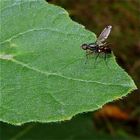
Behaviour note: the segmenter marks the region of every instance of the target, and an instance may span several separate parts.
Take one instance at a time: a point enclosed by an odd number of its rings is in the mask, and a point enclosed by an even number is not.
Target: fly
[[[81,45],[81,48],[84,50],[86,50],[86,57],[91,54],[95,53],[97,54],[96,58],[97,60],[97,56],[98,57],[100,53],[104,53],[105,54],[105,58],[106,60],[106,55],[109,54],[111,54],[112,51],[111,50],[109,47],[105,46],[106,44],[106,42],[104,42],[108,37],[111,31],[112,27],[110,24],[109,26],[105,27],[103,31],[101,33],[97,39],[95,43],[85,44]]]

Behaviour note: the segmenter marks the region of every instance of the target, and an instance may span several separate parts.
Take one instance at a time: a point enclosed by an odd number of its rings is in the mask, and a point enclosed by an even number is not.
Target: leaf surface
[[[98,57],[95,66],[95,57],[93,56],[89,58],[87,64],[85,64],[86,57],[85,56],[85,52],[80,48],[81,44],[95,42],[96,38],[95,34],[89,31],[85,30],[83,26],[78,24],[70,19],[67,12],[62,8],[49,4],[42,0],[36,1],[27,1],[13,0],[11,1],[1,1],[1,5],[0,9],[1,13],[0,26],[1,24],[0,53],[0,57],[1,75],[0,80],[1,84],[0,87],[1,91],[0,96],[0,120],[6,122],[17,125],[27,122],[35,121],[42,122],[52,122],[66,120],[79,113],[96,110],[107,102],[120,98],[136,88],[136,87],[133,81],[117,64],[113,55],[107,58],[106,62],[102,56]]]

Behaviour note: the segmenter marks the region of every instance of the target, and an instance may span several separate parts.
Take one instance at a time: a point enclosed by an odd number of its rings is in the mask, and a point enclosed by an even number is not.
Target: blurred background
[[[110,103],[106,105],[100,110],[93,113],[94,127],[99,131],[104,131],[114,136],[118,131],[128,133],[132,135],[140,137],[140,0],[48,0],[48,2],[58,5],[66,9],[73,20],[79,23],[84,25],[86,29],[92,31],[98,36],[102,30],[106,25],[111,25],[113,26],[111,34],[108,39],[108,41],[115,55],[119,65],[129,73],[135,82],[138,88],[139,89],[130,94],[126,97],[113,103]]]
[[[74,117],[71,121],[67,121],[59,123],[50,123],[46,124],[36,123],[28,123],[21,126],[21,127],[9,125],[5,123],[0,123],[2,127],[0,131],[0,138],[3,140],[47,140],[110,140],[121,140],[140,139],[140,0],[45,0],[51,3],[60,6],[66,9],[73,20],[85,26],[85,28],[93,32],[98,36],[103,29],[107,25],[113,25],[112,31],[107,41],[112,49],[116,57],[118,63],[133,79],[137,85],[138,89],[133,92],[126,97],[111,103],[104,105],[102,109],[92,112],[78,115]]]

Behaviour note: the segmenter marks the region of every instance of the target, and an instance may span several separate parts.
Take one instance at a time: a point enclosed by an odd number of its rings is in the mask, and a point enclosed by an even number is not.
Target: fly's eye
[[[84,44],[80,47],[84,50],[87,50],[88,46],[87,44]]]

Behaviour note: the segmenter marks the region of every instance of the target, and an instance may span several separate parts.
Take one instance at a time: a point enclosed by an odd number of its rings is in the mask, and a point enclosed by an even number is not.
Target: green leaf
[[[5,1],[1,1],[1,16],[0,23],[1,27],[0,50],[0,57],[1,75],[0,80],[1,84],[0,87],[1,91],[0,96],[0,120],[6,122],[17,125],[24,123],[33,121],[44,122],[51,122],[67,120],[79,113],[96,110],[107,102],[120,98],[126,95],[133,90],[137,88],[136,87],[133,81],[117,64],[113,55],[107,58],[106,63],[102,56],[98,58],[95,66],[95,57],[90,57],[86,65],[85,62],[85,52],[80,48],[81,44],[86,43],[95,42],[96,38],[95,34],[84,29],[82,25],[77,24],[70,19],[67,12],[62,8],[49,4],[42,0],[32,1],[27,1],[13,0],[9,2]]]
[[[1,139],[6,140],[49,140],[138,140],[138,139],[127,134],[128,133],[123,134],[119,134],[119,133],[115,131],[115,135],[112,136],[108,134],[103,133],[102,131],[98,132],[93,126],[93,120],[91,119],[86,115],[78,117],[77,117],[73,119],[70,121],[61,123],[53,124],[46,124],[30,123],[19,127],[17,126],[12,126],[7,124],[1,123]]]

